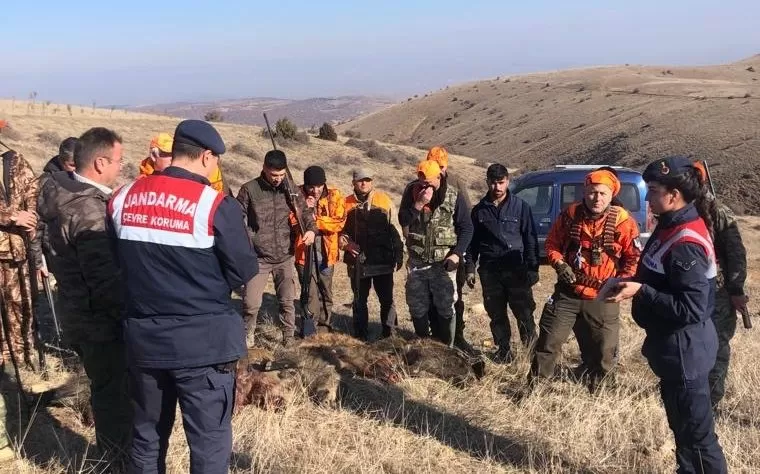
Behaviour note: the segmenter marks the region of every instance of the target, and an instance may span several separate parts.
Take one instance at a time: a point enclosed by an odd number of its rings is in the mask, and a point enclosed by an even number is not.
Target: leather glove
[[[467,273],[466,276],[466,284],[470,287],[468,288],[474,289],[476,282],[476,274],[474,273]]]
[[[529,270],[526,274],[526,278],[527,282],[530,287],[534,286],[539,280],[539,272],[537,271]],[[573,277],[575,276],[573,273]]]
[[[555,271],[557,272],[558,280],[563,283],[570,285],[574,284],[576,281],[576,277],[574,273],[572,268],[566,262],[562,262],[555,266]]]

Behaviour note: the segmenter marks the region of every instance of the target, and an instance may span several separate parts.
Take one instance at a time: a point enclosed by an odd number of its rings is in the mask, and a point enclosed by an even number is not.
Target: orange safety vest
[[[560,261],[568,263],[574,270],[578,282],[573,286],[574,292],[583,299],[592,299],[596,297],[600,288],[608,278],[616,277],[625,278],[635,275],[641,250],[638,225],[629,213],[622,207],[612,206],[600,217],[593,219],[585,209],[582,202],[576,202],[562,212],[552,227],[545,243],[548,262],[553,266]]]
[[[151,157],[148,157],[141,161],[139,168],[139,174],[137,179],[152,175],[155,171]],[[220,167],[217,167],[213,174],[209,178],[211,187],[218,192],[223,192],[224,186]]]
[[[316,225],[322,237],[322,256],[328,266],[337,263],[339,259],[339,234],[345,225],[346,213],[344,199],[340,191],[335,188],[327,187],[314,208]],[[301,241],[300,231],[298,231],[295,243],[295,259],[297,264],[301,265],[305,264],[305,251],[306,247]],[[292,211],[290,215],[291,225],[298,226]],[[303,194],[303,186],[300,190]]]

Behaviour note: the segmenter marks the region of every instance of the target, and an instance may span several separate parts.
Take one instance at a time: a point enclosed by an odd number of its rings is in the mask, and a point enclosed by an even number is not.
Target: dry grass
[[[644,334],[632,322],[624,307],[618,385],[593,396],[569,378],[552,381],[525,398],[521,397],[529,362],[518,348],[518,361],[507,367],[489,365],[490,372],[481,382],[462,390],[435,379],[406,379],[397,386],[386,387],[360,378],[343,381],[346,395],[337,410],[314,405],[302,395],[276,413],[248,406],[234,416],[233,472],[279,473],[292,472],[382,472],[407,473],[430,472],[542,472],[646,473],[674,471],[673,445],[654,379],[639,351]],[[733,342],[733,358],[724,410],[717,420],[717,430],[732,472],[754,472],[760,464],[760,369],[756,361],[760,343],[753,333],[739,328]],[[81,465],[88,443],[93,442],[93,430],[82,425],[74,407],[39,407],[32,421],[10,429],[19,449],[20,458],[3,472],[28,473],[86,471]],[[113,127],[124,136],[128,160],[139,161],[152,134],[164,130],[171,131],[177,122],[166,118],[50,117],[13,115],[8,118],[24,138],[47,130],[63,136],[77,135],[95,124]],[[315,140],[311,144],[285,149],[294,164],[295,175],[318,157],[338,156],[376,170],[379,184],[388,189],[400,187],[414,173],[411,164],[404,171],[370,160],[362,151],[337,143]],[[477,288],[466,295],[467,338],[480,346],[491,338],[480,292]],[[740,221],[748,246],[751,269],[748,290],[752,296],[760,293],[760,245],[757,240],[760,219],[747,217]],[[350,326],[350,289],[344,266],[338,265],[334,286],[336,325],[347,330]],[[269,143],[252,127],[218,124],[227,143],[244,143],[262,157]],[[261,163],[233,154],[223,160],[227,179],[235,186],[259,173]],[[188,472],[188,453],[178,417],[169,453],[170,473]],[[12,143],[40,169],[49,152],[33,140]],[[402,329],[412,330],[404,298],[404,274],[396,273],[396,307]],[[551,291],[554,279],[552,270],[544,266],[536,293],[538,312]],[[349,193],[350,165],[330,167],[327,180]],[[451,167],[474,180],[485,173],[469,159],[455,156]],[[571,340],[566,346],[561,365],[570,367],[579,361],[576,343]],[[379,335],[378,305],[373,296],[370,302],[373,335]],[[268,284],[264,307],[274,316],[272,283]],[[56,370],[52,385],[62,385],[67,374]],[[424,151],[404,147],[404,151],[423,158]],[[750,310],[756,314],[760,308],[753,299]],[[11,386],[3,388],[8,398],[13,398]],[[9,406],[10,418],[16,419],[15,410]],[[25,372],[29,385],[35,381]]]

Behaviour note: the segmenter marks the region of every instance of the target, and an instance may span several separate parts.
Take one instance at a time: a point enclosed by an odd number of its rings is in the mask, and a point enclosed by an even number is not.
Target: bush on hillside
[[[326,122],[319,128],[318,138],[325,140],[332,141],[337,141],[337,134],[333,126]]]
[[[230,152],[251,158],[255,160],[259,160],[260,158],[257,152],[251,147],[243,143],[238,142],[232,145],[230,149]]]
[[[275,125],[275,136],[282,139],[287,140],[292,140],[296,139],[296,135],[298,132],[298,127],[291,121],[286,117],[285,117],[278,120]]]
[[[0,139],[5,139],[17,141],[21,140],[23,138],[20,132],[9,125],[0,130]]]
[[[224,118],[221,112],[216,110],[214,110],[207,112],[204,116],[204,120],[210,122],[223,122]]]
[[[351,138],[361,138],[361,132],[360,132],[356,130],[349,130],[345,131],[344,135]]]
[[[56,132],[44,131],[37,134],[37,138],[41,143],[52,146],[57,147],[61,144],[62,138]]]

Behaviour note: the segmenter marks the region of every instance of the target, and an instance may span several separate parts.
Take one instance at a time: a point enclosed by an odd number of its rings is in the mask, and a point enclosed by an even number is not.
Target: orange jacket
[[[151,157],[148,157],[141,161],[139,168],[139,174],[136,179],[140,179],[146,176],[152,175],[155,171]],[[212,188],[221,193],[224,189],[224,185],[220,167],[217,167],[216,169],[209,179]]]
[[[552,266],[563,260],[575,270],[578,281],[573,288],[574,292],[583,299],[592,299],[597,296],[599,287],[609,278],[614,277],[624,278],[633,276],[636,271],[641,250],[638,225],[631,215],[622,207],[612,206],[600,217],[593,220],[581,201],[573,204],[560,214],[550,231],[545,244],[547,259]],[[592,248],[599,247],[601,257],[599,265],[592,265]],[[615,221],[606,222],[616,213]],[[577,258],[579,248],[581,259]]]
[[[322,237],[322,256],[328,265],[333,265],[339,261],[339,234],[344,228],[346,217],[346,213],[343,196],[337,188],[327,187],[314,209],[316,225]],[[301,242],[300,232],[298,232],[295,248],[295,259],[297,264],[302,265],[305,263],[305,246]],[[296,220],[291,212],[291,221]],[[302,186],[301,190],[303,194]]]

